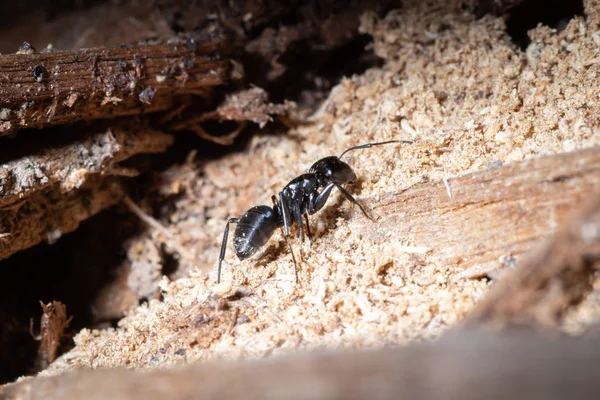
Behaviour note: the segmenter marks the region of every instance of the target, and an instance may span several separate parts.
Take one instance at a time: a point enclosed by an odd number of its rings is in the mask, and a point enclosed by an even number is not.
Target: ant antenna
[[[412,144],[413,142],[414,141],[404,140],[393,140],[389,141],[381,142],[369,143],[352,147],[345,150],[339,157],[341,159],[345,153],[355,150],[369,148],[375,146],[388,144],[395,143],[403,143]]]

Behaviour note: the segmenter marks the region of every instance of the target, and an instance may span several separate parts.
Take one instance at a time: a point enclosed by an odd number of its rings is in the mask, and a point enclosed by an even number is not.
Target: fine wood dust
[[[478,19],[448,3],[408,1],[404,8],[379,19],[373,14],[363,14],[360,30],[373,36],[375,52],[386,60],[383,66],[343,80],[314,115],[287,135],[257,135],[246,151],[209,162],[190,162],[170,169],[158,178],[160,194],[176,198],[162,221],[197,262],[180,259],[178,280],[161,279],[162,301],[154,300],[131,311],[115,330],[83,330],[75,337],[76,347],[49,367],[44,375],[81,367],[155,367],[218,358],[260,357],[315,348],[372,347],[435,338],[462,319],[490,286],[486,280],[453,279],[463,271],[456,261],[435,256],[440,249],[420,247],[418,234],[398,238],[393,225],[368,221],[336,192],[323,210],[310,219],[316,243],[304,245],[305,261],[299,263],[299,283],[295,284],[293,262],[281,234],[277,232],[261,252],[242,263],[235,258],[229,244],[221,285],[216,284],[215,268],[226,220],[257,204],[271,204],[271,197],[318,159],[365,142],[399,139],[414,140],[413,144],[384,146],[350,153],[346,156],[360,180],[348,190],[370,210],[382,196],[388,196],[425,181],[445,179],[493,166],[600,144],[600,97],[598,51],[598,3],[586,2],[587,17],[574,17],[559,34],[542,25],[530,32],[532,43],[524,53],[510,41],[502,19],[489,16]],[[298,258],[298,240],[291,241]]]

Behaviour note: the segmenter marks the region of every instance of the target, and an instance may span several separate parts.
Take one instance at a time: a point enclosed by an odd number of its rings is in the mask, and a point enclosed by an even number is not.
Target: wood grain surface
[[[492,168],[442,181],[419,184],[398,192],[389,194],[369,203],[373,214],[381,216],[379,222],[385,229],[390,228],[395,236],[409,240],[412,245],[427,248],[440,259],[456,263],[466,268],[463,277],[481,277],[498,268],[514,266],[515,260],[540,239],[547,237],[588,199],[596,197],[600,192],[600,148],[596,147],[582,150],[537,158],[513,164]]]
[[[177,96],[193,94],[208,96],[210,88],[228,82],[232,63],[220,54],[226,51],[226,46],[218,40],[195,41],[191,39],[177,39],[172,43],[167,43],[108,48],[100,48],[44,53],[0,55],[0,135],[5,135],[22,128],[37,128],[80,121],[146,113],[169,109]]]

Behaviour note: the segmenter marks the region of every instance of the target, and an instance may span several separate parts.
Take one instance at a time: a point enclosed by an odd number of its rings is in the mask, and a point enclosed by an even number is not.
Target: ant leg
[[[227,242],[229,230],[229,225],[232,223],[238,223],[240,219],[236,218],[230,218],[227,223],[225,228],[221,247],[219,260],[218,263],[218,278],[217,283],[220,283],[221,269],[222,261],[224,260]]]
[[[364,215],[372,221],[375,221],[365,210],[361,204],[356,200],[353,197],[350,193],[345,190],[342,186],[338,185],[336,185],[336,186],[344,196],[344,197],[352,203],[358,205]]]
[[[283,221],[285,236],[288,237],[289,235],[289,228],[291,224],[291,215],[288,203],[284,196],[282,192],[280,192],[279,195],[279,201],[281,209],[281,213]]]
[[[304,236],[303,227],[302,214],[300,206],[300,204],[298,201],[294,201],[294,218],[298,223],[299,228],[300,250],[300,257],[302,261],[304,261],[303,252],[303,242]]]
[[[284,237],[291,253],[295,269],[295,278],[297,284],[298,282],[298,270],[296,261],[292,247],[287,235],[284,234]]]
[[[308,208],[308,213],[312,215],[321,209],[325,204],[332,190],[335,186],[335,184],[331,183],[326,186],[318,196],[314,197],[315,192],[311,193],[309,197]]]
[[[281,213],[283,221],[283,235],[289,247],[291,253],[295,268],[296,282],[298,282],[298,269],[294,253],[290,242],[289,241],[289,227],[291,223],[291,216],[288,203],[281,191],[279,194],[279,204],[281,209]],[[276,202],[275,196],[271,197],[275,204]]]
[[[304,216],[305,220],[307,229],[307,235],[309,239],[310,245],[312,246],[314,242],[310,228],[308,216],[308,215],[305,211]]]

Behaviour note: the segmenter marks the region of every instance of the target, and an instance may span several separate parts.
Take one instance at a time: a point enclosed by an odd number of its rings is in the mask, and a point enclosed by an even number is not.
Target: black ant
[[[295,267],[296,281],[298,280],[298,274],[296,260],[288,238],[290,226],[295,222],[299,226],[300,256],[303,261],[302,247],[304,235],[302,217],[304,216],[309,240],[312,241],[308,217],[323,208],[333,188],[337,188],[349,202],[357,205],[365,216],[372,220],[363,207],[342,185],[353,183],[357,178],[355,173],[349,165],[341,160],[342,156],[350,151],[367,148],[374,146],[395,143],[412,143],[412,141],[400,140],[363,144],[346,149],[339,157],[333,156],[322,158],[311,166],[308,173],[303,174],[290,181],[277,196],[272,196],[273,207],[262,205],[252,207],[240,218],[230,218],[225,226],[218,265],[218,278],[216,282],[220,283],[221,267],[225,255],[230,223],[237,223],[233,244],[237,257],[241,260],[248,258],[266,243],[278,227],[283,227],[283,233],[290,250]]]

